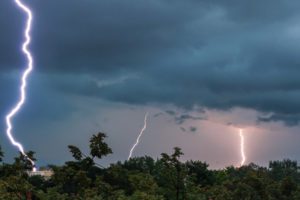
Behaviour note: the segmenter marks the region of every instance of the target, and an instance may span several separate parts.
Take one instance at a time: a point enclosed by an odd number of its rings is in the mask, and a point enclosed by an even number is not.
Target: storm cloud
[[[300,47],[299,2],[295,0],[257,0],[249,1],[227,0],[198,1],[194,0],[181,1],[177,0],[129,1],[113,0],[109,1],[89,0],[56,0],[48,1],[28,0],[35,12],[34,31],[34,42],[32,48],[35,53],[37,70],[45,76],[47,88],[64,94],[88,96],[115,102],[137,105],[155,104],[164,105],[174,105],[181,108],[192,109],[197,106],[207,109],[227,110],[237,107],[257,110],[262,113],[272,113],[269,117],[259,117],[260,122],[283,121],[288,125],[298,125],[300,118],[300,84],[299,71],[300,58],[298,54]],[[12,2],[0,1],[0,25],[5,28],[1,29],[0,48],[0,70],[4,74],[19,70],[23,59],[18,51],[21,35],[22,15],[14,12]],[[5,88],[0,87],[5,94]]]

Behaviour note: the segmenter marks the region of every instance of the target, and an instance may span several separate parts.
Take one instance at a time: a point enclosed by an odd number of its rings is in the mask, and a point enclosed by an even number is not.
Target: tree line
[[[252,163],[238,168],[231,166],[217,170],[211,170],[206,162],[190,160],[182,163],[180,159],[183,154],[180,148],[175,147],[172,154],[162,153],[160,158],[154,159],[148,156],[132,158],[126,161],[114,163],[107,167],[101,166],[101,158],[113,154],[112,150],[105,141],[106,135],[101,132],[92,136],[89,141],[89,154],[85,154],[77,147],[69,144],[68,148],[74,159],[66,162],[62,166],[52,165],[46,166],[54,172],[53,176],[49,179],[39,176],[29,176],[27,172],[33,167],[21,153],[11,164],[2,162],[4,154],[0,146],[0,199],[7,200],[37,199],[46,200],[294,200],[300,200],[300,174],[297,162],[288,159],[281,161],[270,161],[268,167],[262,167]],[[35,161],[34,152],[30,151],[26,154]]]

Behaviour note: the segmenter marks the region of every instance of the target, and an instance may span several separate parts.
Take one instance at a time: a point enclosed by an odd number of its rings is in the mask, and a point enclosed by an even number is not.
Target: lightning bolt
[[[22,10],[27,16],[26,26],[24,32],[24,41],[22,45],[22,51],[26,57],[27,59],[27,66],[21,77],[21,85],[19,89],[20,91],[20,95],[19,100],[16,104],[7,115],[6,118],[6,124],[7,128],[6,133],[10,141],[13,145],[17,147],[24,157],[29,161],[30,161],[33,167],[33,171],[37,171],[36,170],[34,161],[27,156],[21,143],[17,142],[14,138],[12,132],[13,127],[11,122],[15,115],[19,112],[26,100],[26,89],[28,76],[29,76],[33,69],[33,58],[31,53],[29,49],[29,46],[31,42],[31,34],[30,36],[31,30],[33,17],[32,12],[29,7],[24,4],[21,0],[16,0],[14,1],[16,5],[16,6]]]
[[[128,159],[129,160],[132,156],[134,150],[139,143],[140,139],[147,127],[148,111],[145,115],[144,121],[144,125],[139,134],[137,138],[136,142],[132,147],[129,154]]]
[[[240,151],[242,160],[241,161],[240,166],[243,166],[246,160],[245,152],[244,147],[244,139],[243,130],[241,129],[239,130],[240,142]]]

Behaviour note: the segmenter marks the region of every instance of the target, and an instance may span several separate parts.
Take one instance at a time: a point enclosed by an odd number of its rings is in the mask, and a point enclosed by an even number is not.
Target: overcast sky
[[[300,45],[300,2],[296,0],[165,0],[53,0],[49,1],[25,0],[34,12],[32,51],[35,59],[35,70],[30,79],[28,87],[28,99],[22,111],[14,120],[15,127],[14,134],[18,141],[22,141],[26,149],[36,151],[40,165],[51,163],[62,163],[70,158],[67,147],[68,144],[75,144],[86,150],[88,140],[91,135],[100,131],[107,133],[109,145],[113,148],[114,154],[101,162],[108,163],[126,159],[130,148],[143,125],[144,114],[150,112],[148,128],[134,154],[136,156],[149,155],[157,157],[163,152],[170,152],[175,145],[181,147],[185,154],[183,159],[197,159],[208,162],[212,167],[223,167],[240,163],[238,128],[244,128],[247,161],[265,165],[269,160],[288,158],[300,160],[300,150],[297,145],[300,140],[299,128],[300,116]],[[25,65],[25,59],[20,50],[25,17],[15,6],[11,0],[1,0],[0,5],[0,114],[2,121],[0,125],[0,143],[4,150],[8,161],[15,155],[16,149],[10,146],[5,134],[4,116],[17,100],[19,76]]]

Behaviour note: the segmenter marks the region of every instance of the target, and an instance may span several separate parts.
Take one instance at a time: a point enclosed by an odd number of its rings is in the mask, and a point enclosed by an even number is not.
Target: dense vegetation
[[[112,153],[112,151],[104,140],[106,136],[102,132],[92,136],[89,143],[90,151],[88,156],[82,153],[80,149],[75,146],[67,146],[74,157],[74,161],[68,161],[62,166],[48,166],[54,171],[54,175],[49,179],[46,180],[39,176],[33,176],[29,177],[26,171],[32,168],[31,164],[21,155],[17,158],[13,164],[2,163],[0,167],[0,199],[10,200],[21,199],[64,200],[64,199],[77,200],[165,200],[277,200],[285,200],[300,199],[300,175],[296,161],[287,160],[270,162],[269,168],[262,167],[252,164],[238,168],[230,167],[220,170],[210,170],[205,162],[197,161],[188,161],[184,163],[180,161],[180,156],[183,154],[180,148],[174,148],[174,152],[170,155],[162,153],[160,159],[155,160],[147,156],[138,158],[134,158],[124,162],[118,162],[105,168],[95,161]],[[34,152],[28,152],[28,156],[34,159]],[[0,148],[0,162],[2,162],[3,154]]]

